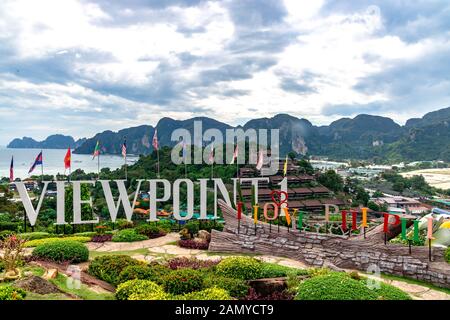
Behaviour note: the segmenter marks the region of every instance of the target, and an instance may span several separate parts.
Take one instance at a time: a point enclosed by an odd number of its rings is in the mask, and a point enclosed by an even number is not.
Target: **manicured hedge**
[[[411,298],[408,295],[399,289],[383,283],[380,284],[380,289],[372,289],[368,287],[366,281],[353,279],[347,273],[330,272],[329,274],[317,276],[306,280],[301,283],[298,288],[298,292],[295,298],[297,300],[408,300]]]
[[[92,275],[98,278],[114,285],[118,285],[120,282],[120,274],[126,267],[138,265],[144,264],[128,256],[124,255],[106,255],[95,258],[89,265],[88,272]]]
[[[48,238],[35,240],[27,241],[24,246],[27,247],[35,247],[44,244],[48,244],[53,242],[70,241],[68,242],[73,241],[83,243],[88,242],[92,239],[89,237],[78,237],[74,236],[76,237],[55,238]]]
[[[13,231],[17,231],[18,227],[19,224],[14,222],[2,222],[4,221],[0,222],[0,231],[8,230]]]
[[[261,272],[260,277],[263,278],[272,278],[285,277],[289,275],[303,275],[307,274],[307,270],[300,269],[279,265],[275,263],[271,263],[263,262],[261,268]]]
[[[141,280],[138,279],[134,280],[127,281],[119,285],[116,291],[116,299],[119,300],[164,300],[164,298],[168,298],[170,296],[166,293],[165,293],[162,287],[154,282],[147,280]]]
[[[43,239],[48,238],[56,236],[47,232],[31,232],[29,233],[22,233],[19,235],[20,237],[21,238],[28,241],[35,240]]]
[[[232,300],[231,296],[230,295],[227,290],[219,288],[208,288],[206,289],[201,291],[188,293],[183,295],[180,295],[173,297],[177,300]]]
[[[216,271],[217,275],[230,278],[234,278],[238,279],[247,280],[257,279],[261,277],[262,271],[262,263],[254,258],[248,257],[230,257],[222,260],[216,267]]]
[[[112,241],[115,242],[133,242],[137,241],[148,240],[148,237],[137,233],[135,229],[123,229],[118,232],[112,237]]]
[[[7,285],[8,286],[0,286],[0,300],[22,300],[26,297],[26,293],[24,290]]]
[[[201,272],[197,270],[187,269],[182,269],[178,270],[175,270],[164,276],[162,279],[163,286],[166,292],[177,295],[178,294],[183,294],[195,291],[201,290],[203,287],[203,278]]]
[[[212,275],[206,277],[204,281],[204,287],[207,288],[217,287],[228,291],[231,296],[235,298],[243,298],[248,294],[250,287],[244,280],[217,276],[212,274]]]
[[[79,242],[73,241],[56,241],[39,245],[32,251],[32,256],[41,259],[46,259],[51,260],[57,262],[70,262],[75,263],[88,261],[89,257],[89,251],[87,247],[83,244]]]
[[[154,262],[148,265],[143,263],[142,264],[129,266],[123,269],[119,276],[120,283],[130,280],[138,279],[155,281],[156,283],[161,284],[163,283],[163,277],[171,272],[171,271],[167,266]]]

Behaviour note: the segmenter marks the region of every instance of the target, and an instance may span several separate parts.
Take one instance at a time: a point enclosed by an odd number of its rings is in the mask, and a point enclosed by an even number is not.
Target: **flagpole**
[[[43,165],[43,155],[42,151],[43,152],[41,148],[41,161],[42,159],[41,164],[41,183],[43,183],[44,170]]]
[[[159,151],[159,147],[158,145],[157,152],[157,165],[158,169],[157,167],[158,173],[158,180],[160,177],[160,162]]]
[[[97,158],[98,156],[98,179],[100,179],[100,154],[99,152]]]
[[[126,182],[128,180],[127,169],[127,157],[126,153],[124,158],[125,164],[125,178]]]

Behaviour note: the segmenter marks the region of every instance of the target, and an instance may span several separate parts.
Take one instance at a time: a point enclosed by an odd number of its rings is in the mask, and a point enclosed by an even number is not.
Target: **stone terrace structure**
[[[444,250],[440,248],[432,248],[432,262],[429,261],[428,247],[413,247],[410,255],[408,246],[393,244],[384,245],[383,238],[379,226],[367,232],[367,240],[358,235],[351,238],[336,235],[307,232],[301,232],[292,229],[288,232],[287,228],[281,226],[279,234],[274,228],[269,233],[269,224],[261,222],[257,224],[256,231],[252,219],[246,216],[242,217],[239,234],[235,210],[226,205],[223,201],[219,202],[226,224],[223,232],[213,230],[209,250],[215,252],[270,254],[295,259],[316,267],[329,267],[335,269],[345,268],[365,271],[370,267],[378,267],[381,272],[425,281],[441,287],[450,288],[450,265],[444,261]]]

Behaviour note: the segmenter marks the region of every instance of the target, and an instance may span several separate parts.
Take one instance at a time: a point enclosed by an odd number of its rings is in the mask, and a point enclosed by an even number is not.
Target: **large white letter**
[[[188,179],[176,179],[173,185],[173,212],[175,220],[188,220],[192,219],[194,212],[194,185],[192,181]],[[186,217],[181,217],[179,211],[179,204],[180,200],[179,197],[179,193],[180,183],[186,183],[187,189],[187,213]]]
[[[149,180],[150,184],[149,197],[150,195],[150,210],[149,219],[146,221],[158,221],[157,214],[157,202],[169,201],[171,193],[170,187],[170,183],[168,180],[164,179],[151,179],[153,180]],[[158,182],[163,183],[164,189],[163,197],[159,199],[157,197],[157,184]]]
[[[106,180],[100,180],[102,186],[112,222],[116,222],[118,212],[121,204],[123,205],[124,210],[127,221],[131,221],[136,202],[140,189],[143,180],[137,180],[138,184],[135,193],[134,199],[132,205],[130,205],[128,193],[123,180],[114,180],[117,185],[119,193],[117,204],[115,204],[111,190],[110,185],[110,181]]]
[[[37,218],[38,215],[42,205],[43,199],[47,190],[48,184],[51,182],[47,181],[43,181],[44,184],[39,200],[36,210],[34,209],[28,193],[25,186],[24,182],[14,182],[16,186],[18,191],[27,215],[29,221],[31,226],[34,226],[36,222]]]
[[[66,181],[56,181],[57,195],[57,218],[56,225],[64,225],[66,224],[65,217],[65,191]]]
[[[232,207],[228,191],[225,186],[222,180],[222,179],[215,178],[213,179],[214,183],[214,215],[216,219],[217,217],[217,187],[219,187],[219,189],[222,195],[224,200],[228,206]]]
[[[92,208],[92,197],[89,197],[89,200],[82,200],[81,197],[81,184],[88,184],[95,185],[95,181],[72,181],[73,187],[73,223],[76,224],[94,224],[99,222],[99,218],[97,216],[97,218],[93,220],[83,221],[82,218],[81,205],[84,204],[89,204]],[[94,213],[93,216],[95,217]]]

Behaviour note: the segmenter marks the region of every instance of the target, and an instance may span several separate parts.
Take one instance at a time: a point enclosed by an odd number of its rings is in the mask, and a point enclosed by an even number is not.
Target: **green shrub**
[[[291,274],[294,275],[303,275],[308,272],[305,270],[279,265],[275,263],[267,263],[263,262],[262,265],[260,277],[263,278],[271,278],[286,277]]]
[[[81,237],[87,237],[91,238],[97,235],[97,232],[87,231],[89,232],[83,232],[75,233],[74,236]]]
[[[205,277],[204,284],[204,288],[210,288],[215,287],[227,290],[232,297],[237,298],[241,298],[245,297],[248,293],[250,286],[243,280],[239,279],[229,278],[212,275]]]
[[[175,299],[180,300],[232,300],[229,293],[224,289],[218,288],[208,288],[206,289],[201,291],[188,293],[183,295],[177,296],[176,295]]]
[[[240,279],[245,280],[257,279],[261,277],[262,263],[254,258],[248,257],[230,257],[222,260],[216,267],[217,276],[218,275],[225,277]]]
[[[136,230],[132,229],[123,229],[113,235],[112,240],[114,242],[132,242],[146,240],[149,238],[145,236],[137,233]]]
[[[132,228],[134,227],[134,225],[132,221],[129,221],[125,219],[117,219],[116,222],[118,229],[121,230]]]
[[[326,268],[311,268],[307,270],[309,276],[312,277],[320,276],[329,274],[331,272],[330,269]]]
[[[28,241],[35,240],[50,238],[56,236],[53,234],[51,234],[47,232],[32,232],[28,233],[22,233],[19,235],[20,237],[21,238]]]
[[[150,280],[154,281],[158,279],[159,275],[151,268],[147,265],[130,265],[132,266],[128,266],[122,270],[119,276],[119,282],[122,283],[131,280],[137,280],[135,279],[144,280]]]
[[[135,229],[137,233],[148,237],[149,238],[154,238],[158,237],[163,236],[167,233],[166,231],[155,224],[153,223],[149,223],[151,224],[142,224],[135,228]]]
[[[8,285],[9,286],[0,286],[0,300],[22,300],[26,297],[26,293],[23,289],[13,287]]]
[[[184,228],[187,229],[191,236],[198,234],[199,230],[199,223],[195,221],[190,221],[184,225]]]
[[[88,237],[72,237],[58,238],[54,237],[56,238],[49,238],[27,241],[24,246],[27,247],[35,247],[44,244],[48,244],[53,242],[57,242],[66,241],[73,242],[71,241],[83,243],[88,242],[92,239]]]
[[[411,299],[408,295],[395,287],[381,283],[380,289],[370,289],[364,280],[358,280],[352,279],[347,273],[330,272],[327,274],[313,277],[302,282],[298,287],[298,292],[295,298],[297,300],[376,300],[380,299],[391,300],[399,300]]]
[[[175,270],[166,275],[162,279],[162,281],[165,291],[172,294],[182,294],[191,292],[201,290],[203,286],[203,278],[201,274],[198,270],[186,269],[178,269],[180,270]]]
[[[167,295],[164,291],[162,287],[154,282],[147,280],[142,280],[136,279],[134,280],[126,281],[118,286],[116,292],[116,296],[117,300],[127,300],[131,298],[131,300],[162,300],[161,297]]]
[[[19,224],[14,222],[0,222],[0,231],[8,230],[11,231],[17,231]]]
[[[5,265],[3,261],[1,259],[0,262],[0,272],[1,272],[5,269]]]
[[[114,285],[118,285],[120,282],[120,274],[126,267],[136,265],[142,265],[142,263],[128,256],[124,255],[107,255],[103,256],[97,257],[89,264],[88,272],[99,279],[103,280]]]
[[[450,262],[450,247],[448,247],[445,252],[445,259],[449,264]]]
[[[59,241],[38,245],[33,251],[31,256],[42,259],[48,259],[57,262],[70,262],[75,263],[88,261],[89,255],[89,251],[87,247],[83,244],[79,242],[73,241]]]

